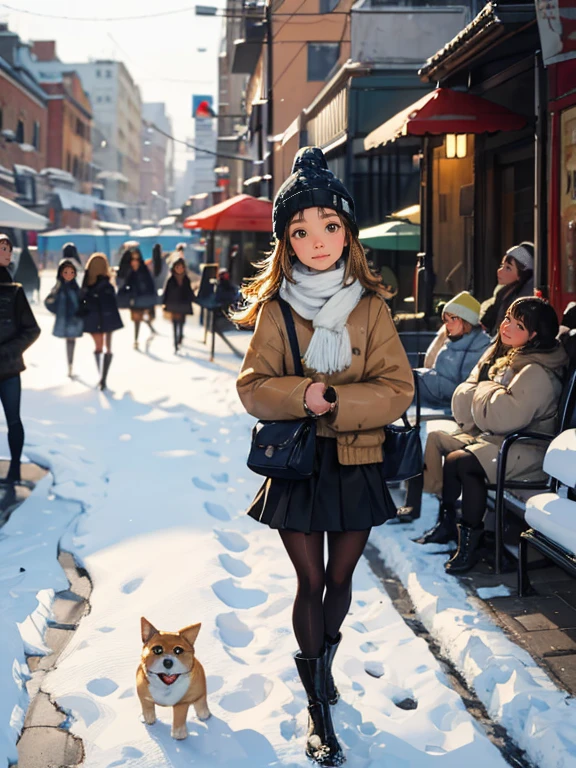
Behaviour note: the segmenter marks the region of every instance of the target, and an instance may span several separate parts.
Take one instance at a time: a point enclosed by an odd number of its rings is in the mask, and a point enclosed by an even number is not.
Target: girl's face
[[[0,267],[8,267],[11,261],[12,256],[12,252],[10,247],[7,241],[0,241]]]
[[[518,269],[515,263],[503,260],[497,271],[497,281],[499,285],[509,285],[518,281],[520,277]]]
[[[448,312],[443,312],[443,321],[446,327],[447,333],[449,337],[456,337],[460,336],[464,334],[464,327],[462,319]]]
[[[174,273],[177,275],[183,275],[185,271],[185,266],[181,263],[176,263],[174,267]]]
[[[343,250],[346,244],[346,231],[337,213],[331,209],[307,208],[295,215],[289,225],[289,241],[291,248],[300,262],[309,268],[320,271],[325,271],[331,269],[342,255]]]
[[[62,271],[61,276],[65,282],[69,282],[75,279],[76,273],[74,269],[70,266],[66,266]]]
[[[130,263],[131,264],[131,268],[135,271],[139,269],[141,262],[140,258],[136,255],[132,255]]]
[[[523,346],[536,336],[536,332],[529,333],[522,321],[511,316],[508,312],[500,326],[500,333],[503,343],[508,346],[515,348],[519,348]]]

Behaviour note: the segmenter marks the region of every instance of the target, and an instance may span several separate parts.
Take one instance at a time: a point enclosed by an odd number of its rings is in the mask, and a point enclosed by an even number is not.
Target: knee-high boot
[[[113,356],[112,353],[105,353],[103,362],[102,375],[100,383],[100,389],[102,390],[106,389],[107,383],[107,377]]]
[[[345,762],[345,757],[335,734],[326,690],[327,672],[327,655],[325,650],[319,658],[305,658],[299,653],[294,657],[298,672],[308,698],[308,712],[309,716],[306,749],[306,755],[320,765],[325,766],[339,766]]]
[[[101,371],[101,364],[102,352],[95,351],[94,354],[96,364],[98,372],[99,375]]]
[[[334,705],[338,702],[340,695],[333,678],[332,669],[332,664],[342,638],[341,632],[339,632],[336,639],[333,639],[328,636],[325,637],[326,645],[326,662],[327,670],[326,691],[329,704]]]

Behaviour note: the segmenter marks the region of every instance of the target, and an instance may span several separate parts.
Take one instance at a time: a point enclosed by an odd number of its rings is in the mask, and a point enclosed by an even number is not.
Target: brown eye
[[[174,653],[177,655],[179,655],[183,653],[184,651],[184,649],[178,646],[174,648]]]
[[[152,652],[156,655],[160,655],[163,653],[163,649],[162,646],[157,645],[152,648]]]

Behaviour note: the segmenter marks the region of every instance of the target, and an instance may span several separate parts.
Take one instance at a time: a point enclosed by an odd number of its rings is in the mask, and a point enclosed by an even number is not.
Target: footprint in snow
[[[357,621],[350,625],[352,629],[360,633],[365,633],[368,631],[366,627],[361,622]]]
[[[195,477],[191,479],[193,480],[192,481],[196,486],[197,487],[202,490],[207,490],[211,491],[216,490],[214,486],[200,479],[200,478]]]
[[[365,653],[369,653],[378,650],[378,646],[373,643],[369,641],[360,645],[360,650]]]
[[[107,678],[97,678],[87,683],[86,687],[89,692],[100,697],[105,697],[110,695],[118,689],[118,685],[114,681]]]
[[[143,578],[136,578],[126,583],[121,587],[121,591],[125,594],[131,594],[137,590],[140,587],[144,580]]]
[[[96,629],[99,631],[103,633],[110,633],[116,630],[115,629],[114,627],[104,626]]]
[[[219,560],[221,565],[231,576],[240,577],[240,578],[246,576],[251,573],[251,568],[242,561],[227,554],[219,554]]]
[[[229,481],[229,476],[226,472],[217,474],[215,473],[211,474],[212,479],[216,482],[221,483],[228,483]]]
[[[265,701],[270,694],[273,688],[273,682],[262,675],[257,674],[253,674],[241,681],[238,690],[223,696],[219,703],[224,710],[235,713],[242,712],[257,706]]]
[[[263,603],[268,599],[268,594],[262,590],[254,589],[248,589],[238,586],[231,577],[212,584],[212,588],[217,597],[228,606],[232,608],[245,609],[254,607]]]
[[[375,678],[381,678],[384,674],[384,666],[381,662],[375,661],[366,661],[364,664],[364,668],[367,674]]]
[[[218,451],[211,449],[207,449],[203,452],[206,454],[212,457],[218,458],[222,455]]]
[[[113,762],[108,765],[107,768],[120,768],[120,766],[125,766],[127,761],[130,760],[140,759],[140,758],[144,757],[144,753],[141,751],[133,747],[123,747],[121,755],[121,759]]]
[[[403,710],[409,711],[417,709],[418,705],[417,700],[410,694],[406,691],[404,691],[392,697],[392,701],[397,707]]]
[[[247,647],[254,638],[254,633],[242,622],[234,612],[231,613],[221,614],[216,617],[216,622],[222,641],[227,645],[233,647]]]
[[[214,532],[220,543],[227,549],[234,552],[241,552],[248,549],[249,545],[245,537],[238,533],[233,531],[215,530]]]
[[[222,505],[210,502],[205,502],[204,507],[207,513],[213,517],[219,520],[224,521],[230,521],[230,516],[226,509]]]

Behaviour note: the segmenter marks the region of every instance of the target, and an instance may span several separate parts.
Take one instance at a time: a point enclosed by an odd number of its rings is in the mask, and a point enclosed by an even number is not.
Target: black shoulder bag
[[[289,480],[309,479],[313,474],[315,455],[316,420],[311,417],[295,420],[258,421],[252,432],[252,442],[247,464],[252,471],[266,477]],[[289,306],[283,299],[278,298],[284,319],[294,363],[295,375],[304,376],[293,317]]]
[[[402,425],[389,425],[385,427],[385,441],[383,447],[384,458],[382,465],[382,473],[385,480],[394,481],[406,480],[423,472],[423,457],[420,436],[420,403],[418,377],[414,373],[416,419],[415,424],[411,425],[405,412],[402,416]]]

